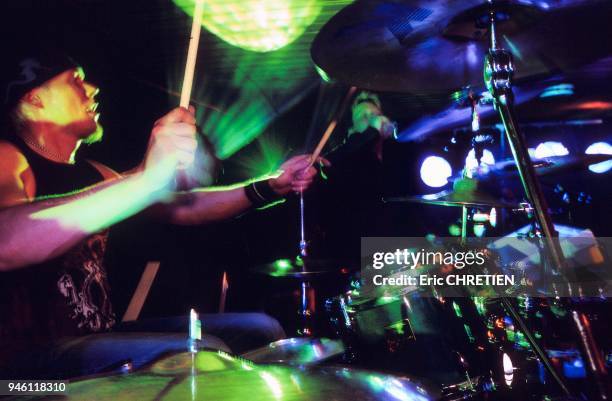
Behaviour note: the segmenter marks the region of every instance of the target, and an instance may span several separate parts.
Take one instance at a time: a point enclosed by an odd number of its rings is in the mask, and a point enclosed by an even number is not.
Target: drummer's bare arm
[[[34,200],[25,192],[23,183],[13,177],[7,181],[8,174],[0,173],[0,259],[0,271],[14,270],[55,258],[61,255],[86,237],[138,212],[154,203],[157,195],[143,176],[132,176],[102,183],[75,193]]]
[[[216,187],[195,189],[187,192],[177,193],[170,203],[164,207],[164,212],[170,221],[176,224],[187,225],[201,224],[230,218],[237,215],[253,206],[245,191],[247,186],[254,181],[227,187]],[[310,155],[300,155],[292,158],[285,162],[274,177],[268,179],[270,187],[278,196],[283,196],[292,191],[297,192],[308,189],[316,173],[316,169],[310,166]],[[320,159],[323,163],[328,164],[328,160]]]
[[[171,196],[177,166],[192,159],[195,146],[195,117],[184,109],[175,109],[157,122],[151,134],[151,142],[145,158],[144,169],[139,173],[117,179],[104,181],[97,185],[69,194],[60,194],[42,199],[35,198],[36,185],[31,169],[22,153],[11,143],[0,141],[0,271],[14,270],[45,261],[61,255],[86,237],[139,212]]]

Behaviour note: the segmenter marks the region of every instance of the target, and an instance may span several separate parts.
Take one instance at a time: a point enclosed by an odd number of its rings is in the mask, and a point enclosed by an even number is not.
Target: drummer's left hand
[[[275,178],[270,179],[270,185],[275,192],[280,195],[285,195],[291,191],[298,192],[306,190],[311,184],[317,173],[317,169],[310,165],[311,158],[311,154],[305,154],[292,157],[281,165],[279,169],[279,175]],[[328,166],[330,165],[330,161],[320,156],[315,162]]]

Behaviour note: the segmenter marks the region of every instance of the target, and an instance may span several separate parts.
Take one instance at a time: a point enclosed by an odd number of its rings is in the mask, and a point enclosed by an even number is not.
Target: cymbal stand
[[[301,282],[301,296],[299,313],[302,319],[302,327],[297,333],[304,336],[312,336],[311,322],[315,307],[315,303],[314,288],[311,288],[311,284],[306,278],[306,274]],[[319,155],[325,145],[336,127],[338,122],[344,113],[349,103],[357,88],[352,85],[348,90],[340,106],[311,156],[309,167],[316,163]],[[308,265],[307,255],[308,255],[307,247],[308,245],[305,236],[305,204],[303,191],[300,191],[300,199],[299,203],[300,217],[300,230],[299,257],[303,260],[302,268],[302,272],[306,272]]]
[[[519,172],[525,193],[533,209],[535,219],[541,231],[545,255],[550,255],[550,260],[554,267],[553,273],[564,273],[565,261],[558,238],[548,211],[548,207],[529,155],[525,138],[518,126],[513,107],[514,97],[512,89],[513,63],[512,53],[497,47],[495,28],[495,8],[492,0],[486,0],[490,6],[490,48],[485,60],[484,78],[487,88],[493,97],[495,109],[498,111]],[[594,361],[602,354],[592,338],[588,319],[584,313],[580,313],[570,308],[574,317],[575,328],[583,350],[583,357],[589,367],[588,371],[594,383],[599,400],[609,400],[607,382],[607,371]],[[570,391],[564,381],[555,370],[547,354],[536,339],[507,297],[502,297],[502,301],[522,329],[536,354],[565,394],[571,396]],[[551,273],[546,271],[548,264],[543,257],[545,267],[544,274]]]
[[[512,54],[508,51],[497,47],[495,26],[496,20],[495,6],[493,0],[487,0],[490,7],[490,49],[485,57],[484,70],[484,77],[485,83],[494,100],[494,107],[498,112],[506,133],[521,179],[525,193],[534,209],[535,218],[541,229],[544,241],[551,254],[554,265],[558,270],[564,265],[562,252],[559,243],[555,239],[556,233],[548,212],[548,207],[538,180],[527,149],[526,140],[518,125],[514,111],[514,96],[512,88],[513,66]],[[508,298],[502,297],[502,302],[522,329],[534,352],[566,395],[571,397],[571,392],[563,379],[555,370],[546,352],[542,347]]]
[[[470,103],[471,111],[471,129],[474,137],[480,129],[480,121],[477,107],[479,99],[473,92],[470,88],[468,99]],[[462,206],[461,229],[461,243],[465,246],[467,239],[468,213],[468,206]],[[473,176],[468,172],[467,159],[463,171],[463,178],[470,178]],[[474,149],[478,164],[480,163],[480,158],[479,158],[475,148]]]
[[[526,196],[534,209],[534,215],[542,233],[544,241],[551,256],[551,260],[556,270],[563,270],[564,262],[563,254],[552,221],[548,212],[548,206],[531,161],[527,148],[526,140],[518,125],[514,110],[514,96],[512,88],[513,66],[512,54],[508,51],[497,47],[495,32],[495,16],[493,0],[487,0],[491,6],[491,33],[490,42],[491,46],[485,60],[484,80],[487,88],[493,97],[495,107],[505,128],[508,141],[516,163]]]
[[[299,252],[301,258],[307,257],[307,243],[305,237],[305,214],[304,199],[304,195],[303,191],[300,191],[299,207],[300,225],[300,233]]]
[[[309,305],[309,295],[310,283],[306,278],[302,278],[300,285],[300,301],[298,313],[302,321],[302,327],[298,330],[298,334],[305,336],[310,336],[312,332],[310,319],[311,321],[312,312]],[[307,271],[307,242],[305,236],[305,208],[304,195],[303,191],[300,191],[299,207],[300,227],[299,257],[303,260],[302,269],[303,272]]]

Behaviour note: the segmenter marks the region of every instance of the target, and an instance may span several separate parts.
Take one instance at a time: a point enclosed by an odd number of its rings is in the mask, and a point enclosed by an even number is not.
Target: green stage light
[[[344,5],[349,4],[353,0],[338,0],[331,3],[319,0],[204,0],[203,26],[232,45],[216,44],[213,49],[204,47],[199,50],[202,60],[198,61],[193,88],[192,99],[215,107],[199,107],[196,115],[199,126],[214,145],[216,156],[222,160],[230,158],[245,146],[256,140],[281,116],[296,105],[319,84],[308,51],[303,50],[323,22]],[[288,156],[287,143],[275,144],[264,138],[259,142],[259,156],[248,155],[237,163],[244,163],[251,176],[265,174],[282,163]],[[180,91],[184,68],[184,64],[178,64],[168,71],[166,86],[176,92]],[[194,0],[173,0],[176,6],[189,15],[193,14]],[[219,61],[214,69],[206,64],[207,52],[214,52],[212,57]],[[282,134],[293,134],[298,127]]]
[[[261,135],[254,140],[257,145],[256,150],[247,154],[241,154],[234,159],[248,177],[258,177],[267,175],[276,172],[288,156],[288,145],[280,139],[276,139],[269,135]]]
[[[229,44],[248,50],[259,52],[265,52],[277,50],[291,43],[303,34],[307,27],[314,22],[321,11],[321,0],[209,0],[205,0],[202,18],[202,25],[208,30]],[[194,0],[173,0],[176,5],[189,15],[193,17],[194,7]]]

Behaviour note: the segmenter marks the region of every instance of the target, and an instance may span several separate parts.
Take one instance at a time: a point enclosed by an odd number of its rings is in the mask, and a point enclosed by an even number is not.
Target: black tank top
[[[50,343],[58,338],[108,330],[115,324],[115,317],[111,304],[106,272],[103,262],[108,232],[104,231],[89,237],[63,255],[47,262],[0,274],[0,366],[11,359],[38,346]],[[88,161],[78,161],[74,164],[64,164],[51,161],[37,154],[18,138],[9,138],[11,142],[20,150],[27,160],[35,177],[37,197],[70,193],[103,181],[103,176]],[[31,246],[36,248],[37,238],[31,238]]]

